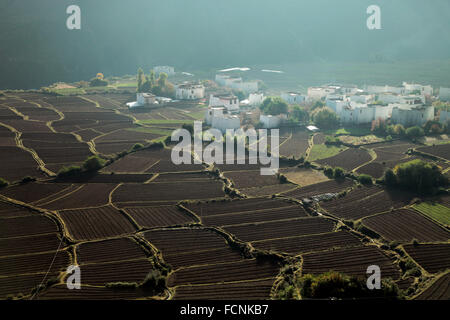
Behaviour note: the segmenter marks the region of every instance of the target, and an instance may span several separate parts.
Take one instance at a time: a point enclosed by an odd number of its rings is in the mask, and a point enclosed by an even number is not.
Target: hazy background
[[[208,72],[225,67],[246,66],[261,68],[266,66],[285,71],[284,79],[305,84],[329,80],[360,83],[409,80],[426,81],[436,85],[450,85],[450,0],[242,0],[37,0],[0,0],[0,88],[36,88],[58,81],[76,81],[93,77],[99,71],[107,76],[133,74],[140,65],[147,71],[152,65],[174,65],[176,69],[191,72]],[[82,30],[66,30],[66,7],[71,4],[80,5],[82,12]],[[378,4],[382,11],[382,30],[369,31],[366,26],[366,8],[371,4]]]

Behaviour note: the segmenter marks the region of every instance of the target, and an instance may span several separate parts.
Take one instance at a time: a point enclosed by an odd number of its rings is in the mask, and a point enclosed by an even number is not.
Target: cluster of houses
[[[371,85],[360,88],[354,85],[328,85],[309,87],[306,95],[298,92],[284,92],[279,96],[289,104],[303,104],[321,100],[339,116],[342,124],[347,125],[360,125],[369,124],[378,119],[386,120],[390,119],[393,124],[401,124],[406,127],[425,124],[428,120],[434,120],[435,115],[434,108],[429,102],[434,93],[432,86],[403,82],[402,86],[381,86]],[[258,81],[245,81],[240,77],[236,77],[224,74],[217,74],[215,78],[216,83],[221,86],[242,91],[249,97],[241,101],[233,94],[209,94],[209,105],[205,115],[205,122],[212,127],[224,131],[228,129],[237,129],[241,127],[240,116],[241,111],[260,105],[265,98],[264,94],[258,91]],[[199,100],[205,98],[205,88],[203,84],[192,82],[185,82],[175,86],[175,99],[180,100]],[[149,93],[137,93],[137,101],[128,103],[129,108],[164,104],[170,102],[169,98],[157,97]],[[287,119],[287,115],[275,116],[260,114],[260,124],[266,128],[277,128]],[[438,98],[442,101],[450,101],[450,88],[440,88]],[[157,73],[164,72],[170,75],[174,74],[174,68],[167,66],[159,66],[152,69]],[[439,121],[446,125],[450,119],[450,112],[441,111]]]

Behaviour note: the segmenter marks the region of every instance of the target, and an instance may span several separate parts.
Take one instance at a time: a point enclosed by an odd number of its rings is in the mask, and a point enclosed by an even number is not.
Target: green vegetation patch
[[[346,150],[348,148],[346,147],[337,147],[339,146],[320,144],[322,145],[314,145],[311,150],[308,159],[309,161],[313,161],[328,158],[336,155]]]
[[[450,208],[435,202],[422,202],[422,203],[415,205],[414,208],[415,209],[435,220],[445,225],[450,225]]]

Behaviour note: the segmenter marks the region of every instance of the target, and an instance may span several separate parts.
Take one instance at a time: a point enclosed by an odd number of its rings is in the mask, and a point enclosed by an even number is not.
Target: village
[[[242,67],[220,70],[213,81],[185,81],[174,86],[174,99],[159,97],[149,92],[137,92],[137,101],[127,104],[130,110],[142,108],[155,108],[181,100],[198,101],[207,105],[204,120],[206,125],[224,132],[228,129],[236,129],[253,124],[254,128],[265,128],[270,129],[288,126],[302,126],[311,131],[326,129],[330,126],[361,127],[372,127],[380,124],[402,125],[405,129],[416,126],[421,127],[428,123],[439,125],[443,133],[448,126],[449,116],[448,108],[435,108],[436,102],[443,103],[450,101],[450,88],[441,87],[435,90],[432,86],[405,82],[398,86],[367,85],[360,87],[355,85],[331,84],[309,87],[306,92],[297,92],[289,91],[270,94],[260,88],[260,80],[245,80],[240,76],[233,75],[233,71],[242,71]],[[322,122],[325,128],[319,126],[320,121],[315,121],[318,113],[318,109],[332,113],[331,117],[337,119],[333,123]],[[159,66],[152,69],[156,76],[164,72],[169,78],[175,75],[174,67]],[[273,108],[260,106],[270,103],[279,105]]]

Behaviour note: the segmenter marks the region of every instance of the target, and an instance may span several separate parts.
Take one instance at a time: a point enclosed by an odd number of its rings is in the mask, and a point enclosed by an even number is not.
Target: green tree
[[[288,109],[288,104],[283,100],[279,97],[267,97],[263,102],[260,108],[263,113],[270,115],[277,115],[287,113]]]
[[[91,156],[87,158],[83,164],[83,169],[88,172],[91,172],[100,170],[105,165],[106,161],[103,159],[97,156]]]
[[[314,122],[319,128],[324,129],[328,129],[337,127],[339,124],[339,119],[336,113],[331,109],[327,107],[321,107],[323,108],[318,108],[313,111],[311,115]]]
[[[108,81],[96,77],[96,78],[91,79],[90,83],[88,84],[92,87],[99,87],[106,86],[108,85]]]
[[[142,68],[140,68],[138,69],[137,80],[137,92],[142,92],[142,86],[145,81],[145,76],[143,71]]]
[[[397,184],[397,179],[395,174],[393,170],[392,169],[388,169],[385,173],[384,176],[384,180],[385,184],[389,186],[393,186]]]
[[[9,185],[9,182],[6,180],[2,178],[0,178],[0,188],[3,188]]]
[[[309,117],[309,115],[307,111],[302,107],[298,105],[294,105],[291,112],[292,118],[300,122],[304,122],[308,121]]]
[[[411,139],[421,137],[425,135],[424,131],[421,127],[417,126],[414,126],[407,129],[406,130],[406,136]]]
[[[394,134],[400,136],[405,136],[406,132],[406,131],[403,125],[399,124],[396,124],[394,127]]]

